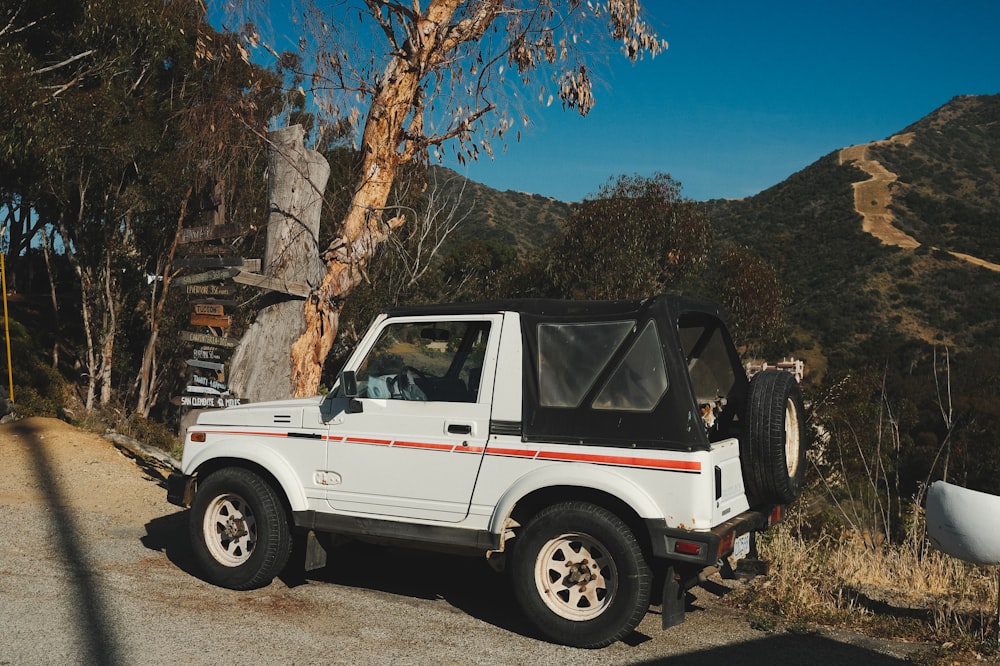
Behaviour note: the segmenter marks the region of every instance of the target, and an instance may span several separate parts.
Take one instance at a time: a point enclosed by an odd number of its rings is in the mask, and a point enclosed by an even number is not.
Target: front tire
[[[556,642],[575,647],[590,648],[603,647],[624,638],[635,629],[648,610],[652,575],[640,545],[630,529],[619,517],[604,508],[584,502],[566,502],[545,508],[529,521],[515,540],[510,571],[515,597],[523,612],[545,637]]]
[[[285,566],[291,551],[291,535],[287,516],[280,498],[270,484],[258,475],[244,468],[231,467],[222,469],[208,476],[200,485],[191,507],[190,534],[195,557],[209,582],[229,589],[248,590],[268,585]]]

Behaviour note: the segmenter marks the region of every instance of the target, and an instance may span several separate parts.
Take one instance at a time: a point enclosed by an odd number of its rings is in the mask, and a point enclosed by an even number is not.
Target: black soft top
[[[468,303],[394,307],[386,312],[393,317],[410,316],[480,314],[515,312],[520,313],[523,355],[522,420],[519,429],[524,440],[640,448],[683,450],[708,449],[709,440],[688,370],[691,351],[685,352],[679,332],[681,328],[702,328],[710,334],[721,336],[726,346],[727,363],[734,369],[734,385],[725,387],[730,415],[741,410],[746,390],[746,378],[718,306],[712,303],[675,295],[666,294],[643,299],[608,301],[583,301],[548,299],[516,299]],[[577,406],[552,407],[541,404],[539,385],[540,370],[539,333],[541,325],[615,322],[634,321],[631,331],[619,344],[616,351],[594,368],[595,381]],[[593,409],[594,399],[629,352],[650,321],[654,322],[662,353],[662,363],[669,378],[669,387],[653,409],[641,412]],[[649,363],[659,365],[660,359],[651,356]]]
[[[596,301],[552,299],[511,299],[466,303],[400,306],[388,309],[387,314],[395,316],[486,314],[508,311],[537,316],[541,319],[550,317],[555,321],[567,321],[567,318],[579,317],[583,320],[594,317],[598,318],[636,315],[654,307],[664,312],[671,319],[676,319],[676,314],[682,312],[701,312],[720,318],[722,313],[715,304],[678,295],[665,294],[642,299]]]

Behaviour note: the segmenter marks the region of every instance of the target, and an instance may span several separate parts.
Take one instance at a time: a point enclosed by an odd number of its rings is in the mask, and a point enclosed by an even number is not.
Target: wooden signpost
[[[183,256],[177,257],[173,264],[178,268],[201,271],[177,277],[175,281],[192,300],[193,310],[189,319],[191,326],[207,328],[208,333],[187,331],[180,332],[181,340],[195,345],[186,364],[191,369],[183,395],[172,398],[170,403],[185,408],[221,408],[239,405],[247,401],[229,394],[229,388],[225,382],[225,355],[239,345],[239,340],[226,336],[233,322],[226,309],[235,307],[235,302],[224,299],[235,294],[235,287],[230,280],[241,271],[260,271],[261,259],[245,259],[233,253],[234,244],[222,240],[241,236],[244,232],[243,226],[236,224],[225,224],[224,201],[221,182],[216,184],[214,200],[217,206],[210,225],[181,229],[176,237]]]
[[[183,395],[172,398],[171,403],[182,407],[203,408],[218,408],[242,404],[246,400],[228,395],[229,389],[225,381],[225,354],[238,346],[239,340],[225,335],[232,325],[232,318],[226,310],[235,306],[234,301],[220,300],[235,294],[235,288],[230,281],[307,298],[312,288],[308,284],[277,279],[260,274],[262,260],[242,258],[231,254],[233,245],[222,240],[242,235],[244,231],[240,225],[216,223],[211,225],[181,229],[176,240],[183,248],[183,256],[176,258],[175,267],[200,271],[175,278],[175,284],[184,287],[185,293],[195,298],[189,321],[192,326],[208,328],[208,333],[185,331],[180,332],[180,340],[196,344],[186,364],[192,369]],[[213,373],[214,377],[201,376],[198,371]],[[220,213],[215,222],[224,221]]]

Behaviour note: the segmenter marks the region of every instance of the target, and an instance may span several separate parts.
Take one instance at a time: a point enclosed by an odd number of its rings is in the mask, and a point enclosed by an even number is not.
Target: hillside
[[[787,317],[792,337],[782,345],[808,361],[816,381],[830,368],[838,373],[893,353],[926,354],[928,348],[943,345],[960,352],[1000,351],[1000,225],[1000,96],[960,96],[892,136],[832,152],[782,182],[748,199],[704,201],[719,244],[734,243],[751,248],[777,266],[787,287]],[[444,169],[437,169],[439,182],[456,191],[465,185],[461,200],[475,203],[474,210],[453,239],[493,239],[526,250],[542,248],[570,215],[571,205],[526,193],[496,191]],[[701,287],[702,295],[711,297],[712,285]]]
[[[821,368],[828,362],[840,370],[886,351],[885,345],[904,346],[909,342],[949,346],[959,351],[997,351],[1000,334],[1000,307],[995,296],[1000,290],[1000,173],[1000,96],[959,97],[888,139],[833,152],[779,184],[747,200],[705,203],[720,238],[752,247],[779,267],[789,289],[788,319],[795,324],[804,355]]]
[[[452,237],[452,246],[473,238],[482,241],[492,241],[515,246],[522,250],[538,250],[554,237],[559,227],[570,216],[570,205],[544,196],[512,191],[501,192],[467,179],[452,170],[441,167],[431,167],[430,178],[436,182],[447,199],[458,202],[461,212],[469,211],[468,216]]]

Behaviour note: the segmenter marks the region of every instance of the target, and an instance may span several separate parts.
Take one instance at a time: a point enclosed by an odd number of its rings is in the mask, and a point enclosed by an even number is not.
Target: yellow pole
[[[14,404],[14,391],[12,367],[10,338],[7,299],[6,277],[5,268],[5,255],[0,252],[0,286],[2,286],[3,298],[3,307],[6,348],[7,361],[9,381],[9,400]]]

